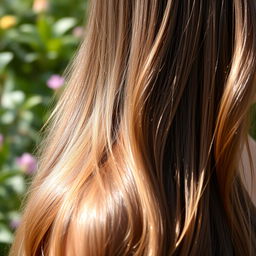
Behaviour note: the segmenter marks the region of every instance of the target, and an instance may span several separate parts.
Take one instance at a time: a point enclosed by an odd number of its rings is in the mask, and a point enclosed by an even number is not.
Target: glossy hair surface
[[[75,255],[146,255],[150,256],[171,255],[252,255],[256,250],[256,211],[242,183],[238,166],[242,148],[246,142],[248,127],[248,113],[256,93],[255,78],[256,56],[256,5],[254,0],[107,0],[91,0],[85,37],[80,46],[66,73],[67,83],[47,123],[45,136],[38,152],[39,160],[38,171],[34,179],[24,206],[23,218],[9,256],[24,256],[45,255],[54,256]]]

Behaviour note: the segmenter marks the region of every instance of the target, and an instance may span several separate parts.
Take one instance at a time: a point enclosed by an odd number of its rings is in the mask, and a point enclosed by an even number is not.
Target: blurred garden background
[[[52,105],[53,96],[57,94],[65,84],[63,72],[78,47],[82,37],[86,20],[87,0],[2,0],[0,8],[0,255],[6,255],[13,238],[13,233],[19,224],[20,218],[19,208],[23,197],[37,167],[37,160],[33,153],[41,138],[39,131],[49,115]],[[251,135],[256,139],[256,107],[254,106],[251,113],[253,121],[250,130]]]
[[[15,228],[19,225],[20,215],[19,210],[21,201],[36,170],[37,160],[34,155],[36,146],[40,141],[40,135],[39,131],[49,115],[53,103],[52,98],[59,92],[61,87],[65,86],[65,81],[62,74],[79,45],[83,33],[86,16],[87,0],[2,0],[0,6],[0,256],[7,255],[8,248],[12,241]]]

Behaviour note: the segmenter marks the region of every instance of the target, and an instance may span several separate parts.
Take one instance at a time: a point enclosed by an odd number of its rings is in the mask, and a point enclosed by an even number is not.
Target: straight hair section
[[[242,149],[247,137],[249,110],[256,93],[255,78],[256,56],[256,5],[254,0],[107,0],[91,0],[85,35],[73,59],[65,72],[67,84],[60,96],[44,128],[43,139],[37,152],[39,160],[38,171],[33,181],[23,208],[23,217],[10,252],[10,256],[34,256],[38,255],[59,256],[70,255],[74,256],[135,255],[159,256],[166,255],[256,255],[256,211],[241,180],[239,164]]]

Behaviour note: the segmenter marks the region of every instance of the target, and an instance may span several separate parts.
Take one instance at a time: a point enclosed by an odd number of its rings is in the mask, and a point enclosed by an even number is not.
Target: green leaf
[[[6,172],[0,173],[0,183],[3,182],[4,182],[8,179],[12,177],[17,175],[21,175],[22,174],[21,171],[9,171],[11,172]]]
[[[13,109],[17,106],[19,106],[23,101],[24,103],[25,95],[23,91],[10,91],[12,92],[5,93],[3,94],[2,101],[2,106],[6,108]]]
[[[16,175],[11,177],[10,177],[6,183],[7,184],[11,186],[16,193],[16,194],[20,194],[21,195],[25,193],[26,188],[25,179],[24,181],[24,176],[22,175]]]
[[[70,17],[66,17],[66,18],[59,19],[54,25],[53,28],[53,32],[55,35],[56,36],[60,36],[64,34],[69,30],[74,27],[77,23],[77,20],[74,18]]]
[[[51,38],[52,28],[52,22],[50,18],[43,15],[41,15],[38,17],[37,24],[37,29],[40,37],[43,42],[43,43],[47,43],[47,41]]]
[[[34,95],[34,96],[29,97],[25,102],[23,106],[24,109],[30,109],[39,104],[42,103],[43,99],[42,100],[42,96],[38,95]]]
[[[58,52],[61,47],[62,43],[62,42],[61,38],[55,38],[48,40],[47,45],[47,50],[53,52]]]
[[[33,62],[39,58],[39,54],[31,52],[31,53],[26,54],[25,58],[24,59],[25,62],[29,63]]]
[[[3,243],[11,243],[13,240],[13,236],[11,232],[7,227],[7,226],[4,225],[0,223],[0,242]]]
[[[33,112],[29,110],[24,110],[26,111],[22,111],[21,114],[21,118],[26,121],[26,122],[31,123],[34,117],[34,116]]]
[[[7,125],[13,123],[15,119],[15,115],[16,115],[14,111],[12,110],[8,110],[10,111],[6,111],[3,115],[0,116],[0,120],[2,123],[3,124]]]
[[[4,52],[0,53],[0,70],[4,69],[10,62],[13,58],[14,57],[12,52]]]
[[[34,25],[30,24],[29,24],[23,23],[25,24],[20,25],[20,27],[19,27],[21,32],[32,34],[35,34],[36,36],[36,30]]]

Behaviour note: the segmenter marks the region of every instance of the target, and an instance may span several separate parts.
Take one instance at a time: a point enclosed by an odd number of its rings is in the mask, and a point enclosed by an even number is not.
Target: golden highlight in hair
[[[24,205],[23,218],[10,252],[10,256],[34,256],[38,255],[59,256],[144,255],[151,256],[174,255],[256,255],[256,210],[241,180],[239,162],[241,151],[247,140],[249,110],[256,93],[255,79],[256,55],[256,4],[254,0],[129,0],[91,0],[85,36],[65,73],[68,82],[44,128],[44,138],[37,151],[39,159],[38,171],[33,181]]]

